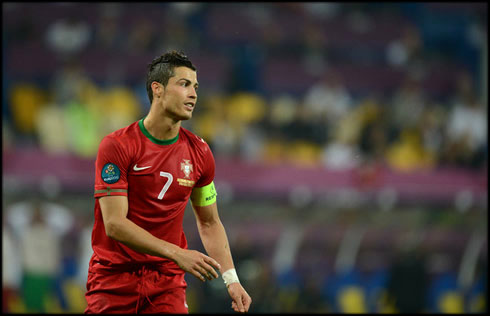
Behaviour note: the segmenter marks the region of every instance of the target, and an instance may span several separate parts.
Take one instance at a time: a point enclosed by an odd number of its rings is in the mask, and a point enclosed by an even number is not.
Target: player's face
[[[163,96],[163,105],[166,113],[173,118],[177,120],[187,120],[191,118],[193,110],[197,101],[197,90],[198,86],[197,77],[197,73],[191,69],[186,67],[175,67],[174,72],[175,76],[170,78],[166,87],[165,88]]]

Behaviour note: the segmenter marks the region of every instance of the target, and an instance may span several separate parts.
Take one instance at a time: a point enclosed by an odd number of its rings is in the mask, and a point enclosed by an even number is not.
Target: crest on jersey
[[[185,159],[184,158],[182,163],[181,161],[181,169],[184,173],[186,179],[189,179],[190,177],[190,173],[193,172],[193,166],[191,162],[190,164],[190,160]]]

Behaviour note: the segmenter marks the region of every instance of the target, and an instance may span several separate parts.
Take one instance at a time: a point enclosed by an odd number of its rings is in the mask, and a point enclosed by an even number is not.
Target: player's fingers
[[[204,283],[206,279],[205,278],[202,272],[198,269],[193,269],[189,272]]]
[[[243,313],[244,311],[245,313],[245,309],[242,302],[242,295],[239,295],[239,296],[235,301],[237,305],[238,311]]]
[[[251,297],[249,295],[245,295],[242,297],[243,303],[243,305],[246,312],[248,312],[250,306],[252,301]]]
[[[208,264],[214,267],[215,269],[220,270],[221,268],[220,264],[215,260],[212,258],[208,256],[206,256],[205,258],[204,256],[204,261]]]
[[[236,311],[237,312],[239,312],[239,310],[236,303],[233,301],[232,302],[232,309]]]
[[[204,262],[201,263],[201,265],[205,270],[207,275],[208,273],[212,279],[213,276],[214,278],[218,278],[219,276],[218,274],[212,266],[204,261]]]
[[[196,269],[202,277],[204,277],[210,280],[212,280],[213,277],[210,274],[205,268],[200,265],[198,265],[197,264]]]

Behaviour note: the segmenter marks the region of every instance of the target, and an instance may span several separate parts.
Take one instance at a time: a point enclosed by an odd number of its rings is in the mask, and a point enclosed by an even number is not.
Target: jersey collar
[[[167,140],[161,140],[156,138],[151,135],[145,127],[143,123],[145,117],[141,119],[138,124],[139,124],[140,129],[145,136],[152,142],[159,145],[169,145],[173,144],[178,141],[179,134],[177,134],[177,136],[171,139]]]

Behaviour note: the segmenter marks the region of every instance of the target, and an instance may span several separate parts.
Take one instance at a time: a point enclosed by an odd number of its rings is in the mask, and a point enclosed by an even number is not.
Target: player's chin
[[[180,114],[180,120],[188,120],[192,118],[192,110],[191,112],[187,112],[182,114],[181,116]]]

